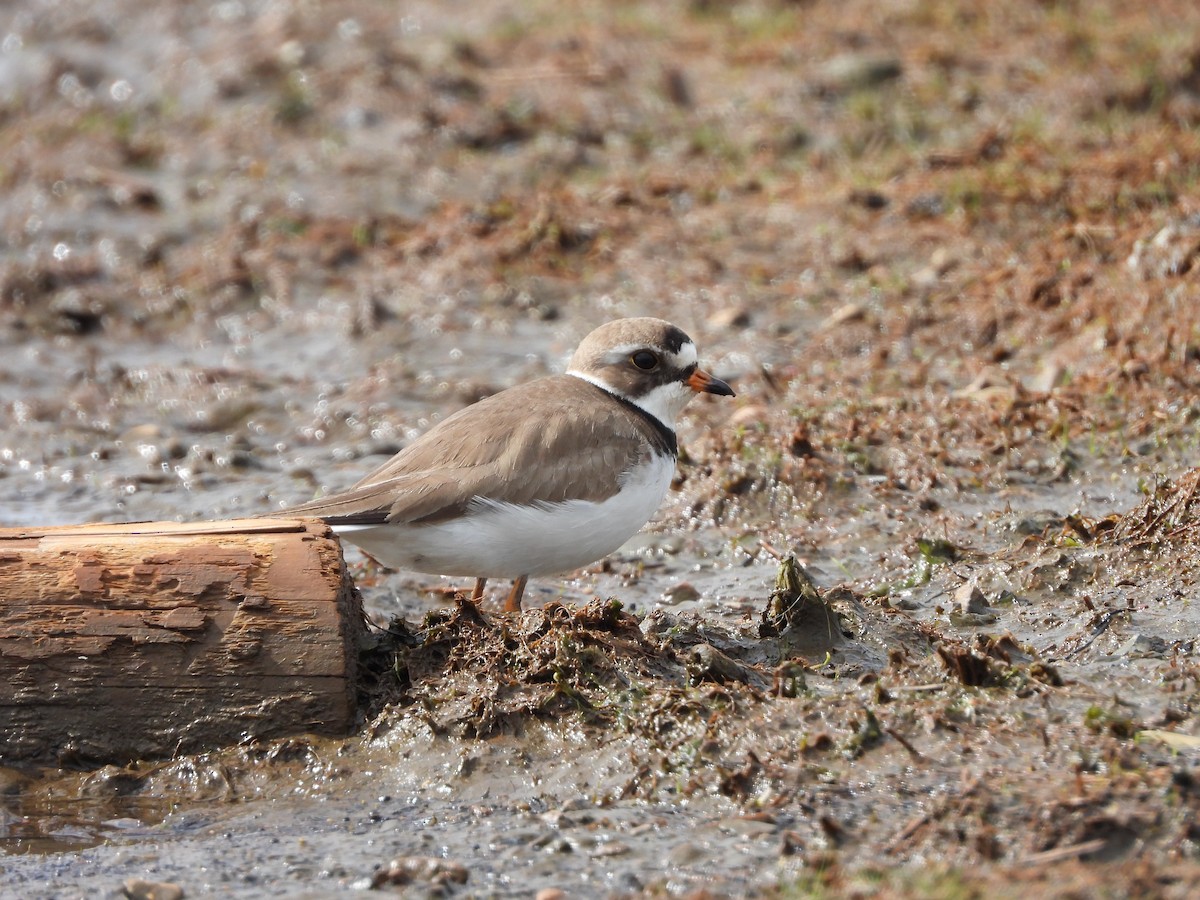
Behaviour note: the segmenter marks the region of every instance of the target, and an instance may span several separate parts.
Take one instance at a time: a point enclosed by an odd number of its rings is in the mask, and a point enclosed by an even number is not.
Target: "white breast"
[[[390,567],[443,575],[516,578],[523,575],[538,576],[572,570],[598,560],[617,549],[652,517],[669,487],[674,471],[674,458],[655,456],[651,462],[625,474],[620,492],[601,502],[577,500],[523,506],[476,499],[465,516],[439,523],[426,525],[340,526],[334,531]]]

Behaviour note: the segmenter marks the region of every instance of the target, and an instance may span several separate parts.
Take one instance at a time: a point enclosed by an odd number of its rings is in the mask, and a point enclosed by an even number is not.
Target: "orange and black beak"
[[[707,393],[725,396],[735,396],[734,391],[727,383],[713,376],[704,370],[698,368],[687,378],[686,383],[697,393]]]

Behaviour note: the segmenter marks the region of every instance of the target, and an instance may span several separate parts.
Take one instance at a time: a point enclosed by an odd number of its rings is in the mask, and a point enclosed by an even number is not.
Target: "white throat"
[[[606,392],[629,402],[646,412],[671,431],[675,430],[675,420],[696,393],[687,385],[679,382],[660,385],[641,397],[631,397],[614,388],[600,379],[576,370],[568,370],[565,374],[579,378],[598,387]]]

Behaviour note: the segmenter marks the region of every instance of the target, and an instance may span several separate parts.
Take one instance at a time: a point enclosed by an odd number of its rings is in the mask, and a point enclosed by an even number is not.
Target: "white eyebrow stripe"
[[[669,354],[674,358],[678,368],[685,368],[697,364],[698,360],[697,350],[695,344],[689,341],[681,346],[680,351],[674,354]]]
[[[633,343],[629,344],[619,345],[610,348],[605,357],[615,361],[623,358],[638,350],[646,349],[646,345],[641,343]]]
[[[683,369],[696,364],[698,360],[697,350],[695,344],[689,341],[681,345],[680,351],[676,354],[669,351],[661,351],[669,359],[674,367]],[[650,349],[656,349],[640,343],[632,343],[614,347],[609,350],[605,357],[606,361],[617,362],[639,350]]]

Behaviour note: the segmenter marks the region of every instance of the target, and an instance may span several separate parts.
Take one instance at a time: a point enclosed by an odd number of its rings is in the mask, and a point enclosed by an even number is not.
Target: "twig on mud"
[[[905,737],[890,727],[884,727],[883,731],[894,739],[903,746],[915,760],[921,761],[925,761],[926,757]]]
[[[759,547],[771,556],[777,561],[782,561],[784,557],[783,554],[774,547],[767,540],[759,539]]]
[[[884,849],[885,855],[895,853],[910,837],[927,824],[937,815],[941,815],[942,809],[931,809],[909,821],[900,832]]]
[[[982,782],[982,776],[976,776],[969,781],[958,794],[944,798],[924,813],[913,818],[905,825],[897,835],[884,849],[884,853],[889,855],[896,852],[914,835],[925,826],[936,819],[940,818],[948,812],[952,804],[960,802],[970,796],[979,786]]]
[[[1099,838],[1064,847],[1055,848],[1026,856],[1019,861],[1018,865],[1041,865],[1079,857],[1092,853],[1103,848],[1107,843],[1107,839]]]
[[[929,692],[944,689],[947,685],[944,683],[924,683],[926,684],[910,685],[888,686],[887,690],[892,693],[906,693]]]
[[[1050,662],[1069,659],[1084,651],[1102,634],[1106,631],[1116,617],[1128,611],[1123,609],[1107,611],[1098,623],[1094,626],[1089,638],[1082,644],[1059,657],[1051,657]]]

